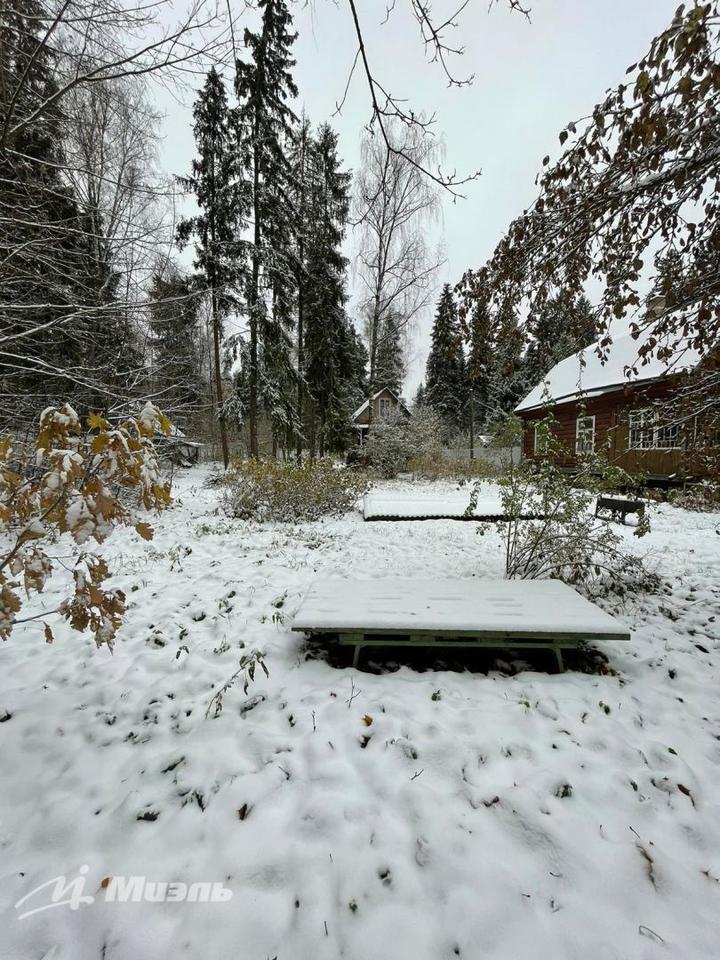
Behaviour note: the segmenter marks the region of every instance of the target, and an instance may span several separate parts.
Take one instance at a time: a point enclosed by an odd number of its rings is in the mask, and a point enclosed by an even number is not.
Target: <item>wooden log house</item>
[[[556,422],[555,432],[561,451],[555,458],[559,465],[570,470],[576,468],[579,456],[591,452],[604,453],[609,462],[632,473],[642,473],[649,481],[664,484],[709,477],[706,459],[696,455],[693,439],[698,426],[694,418],[686,419],[678,416],[678,397],[686,378],[702,361],[690,347],[669,360],[654,358],[644,364],[638,360],[638,342],[628,335],[614,340],[605,363],[601,362],[594,344],[563,360],[550,370],[544,381],[536,385],[514,411],[523,421],[523,456],[530,459],[542,456],[542,431],[536,427],[550,410]]]

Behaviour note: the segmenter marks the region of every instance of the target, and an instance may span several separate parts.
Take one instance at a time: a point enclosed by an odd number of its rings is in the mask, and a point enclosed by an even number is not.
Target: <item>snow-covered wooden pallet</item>
[[[492,493],[484,493],[479,497],[472,511],[467,511],[470,504],[470,489],[466,490],[452,491],[442,496],[428,496],[421,493],[401,494],[384,491],[367,493],[363,500],[363,518],[367,521],[450,519],[459,520],[508,520],[502,505],[500,496]],[[526,515],[523,519],[536,519],[536,516]]]
[[[578,594],[575,590],[558,580],[420,580],[393,578],[369,580],[328,579],[314,581],[295,616],[291,629],[302,633],[334,635],[340,643],[355,646],[353,665],[357,666],[361,648],[371,646],[404,646],[461,647],[477,645],[505,648],[548,649],[555,653],[559,669],[563,669],[562,650],[576,647],[581,640],[630,640],[629,630],[619,621]]]

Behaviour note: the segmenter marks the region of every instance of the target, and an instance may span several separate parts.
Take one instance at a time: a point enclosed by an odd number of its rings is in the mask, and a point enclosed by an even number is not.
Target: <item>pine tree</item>
[[[250,456],[258,457],[257,417],[262,375],[264,387],[287,388],[281,381],[289,369],[289,342],[285,330],[291,315],[295,268],[293,245],[294,227],[289,199],[294,195],[289,147],[293,140],[296,118],[287,101],[298,95],[291,71],[295,63],[289,52],[296,36],[290,32],[292,20],[285,0],[259,0],[258,6],[263,15],[260,33],[245,30],[244,41],[250,56],[249,62],[237,60],[235,86],[239,105],[235,113],[238,143],[252,210],[253,234],[250,246],[251,268],[247,285],[247,302],[249,333],[247,384]],[[287,416],[286,401],[273,408],[275,415]]]
[[[450,286],[445,284],[438,305],[432,332],[432,341],[426,368],[426,402],[441,418],[449,436],[456,433],[464,426],[466,415],[467,387],[463,349],[456,307]]]
[[[388,312],[385,317],[380,320],[378,332],[373,392],[386,388],[392,390],[398,397],[401,393],[405,374],[405,364],[401,325],[397,318],[392,312]]]
[[[235,303],[234,291],[242,274],[241,246],[236,238],[245,213],[242,194],[238,190],[235,148],[226,91],[221,77],[213,66],[193,108],[195,140],[198,156],[193,162],[191,176],[179,180],[186,190],[193,193],[201,211],[197,216],[180,221],[177,230],[177,242],[182,248],[194,235],[196,255],[194,263],[209,294],[212,318],[215,396],[224,464],[228,466],[229,460],[222,379],[221,344],[223,337],[223,321],[228,311]]]
[[[414,401],[414,407],[417,409],[424,406],[426,403],[426,396],[425,385],[421,382],[418,386],[415,394]]]

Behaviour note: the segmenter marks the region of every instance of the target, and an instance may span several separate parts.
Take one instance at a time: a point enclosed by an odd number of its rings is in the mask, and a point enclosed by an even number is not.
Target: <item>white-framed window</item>
[[[580,455],[593,452],[595,444],[595,415],[578,417],[576,421],[576,453]]]
[[[535,425],[533,431],[533,455],[541,455],[546,453],[548,444],[547,439],[547,427],[543,425],[544,426]]]
[[[653,408],[644,408],[637,410],[631,411],[629,415],[629,448],[642,450],[653,449],[654,439],[655,412]]]
[[[665,450],[681,448],[680,430],[678,424],[658,425],[658,412],[656,408],[649,407],[631,411],[629,415],[629,448],[639,450],[650,450],[654,449]]]
[[[671,424],[673,425],[661,426],[655,430],[655,449],[677,449],[681,447],[680,436],[680,429],[678,424]]]
[[[380,418],[388,418],[391,413],[391,402],[389,398],[383,397],[379,399],[379,414]]]

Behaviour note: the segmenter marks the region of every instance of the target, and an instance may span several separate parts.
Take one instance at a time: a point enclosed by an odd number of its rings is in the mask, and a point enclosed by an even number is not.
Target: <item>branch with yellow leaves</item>
[[[41,619],[49,614],[42,613],[16,620],[25,598],[43,591],[54,572],[54,562],[43,547],[45,541],[68,532],[78,547],[92,540],[100,545],[117,526],[133,526],[141,538],[152,539],[153,529],[139,512],[158,511],[170,504],[170,488],[162,478],[153,440],[158,433],[169,434],[172,424],[154,405],[147,403],[138,415],[114,425],[98,414],[89,415],[85,427],[70,404],[43,411],[33,452],[16,448],[10,437],[0,441],[0,527],[9,537],[9,546],[0,557],[0,637],[8,640],[16,623]],[[78,631],[92,630],[96,644],[111,647],[125,611],[125,596],[121,590],[105,590],[102,585],[111,573],[105,561],[93,552],[79,552],[73,569],[74,593],[62,601],[57,611]],[[136,504],[129,507],[127,497],[120,498],[120,491],[136,493]],[[44,627],[46,642],[53,642],[53,631],[46,621]]]

